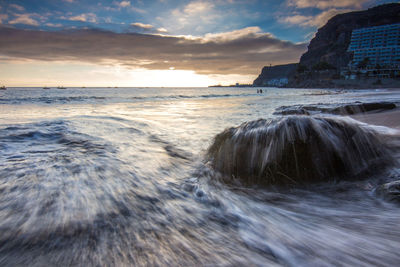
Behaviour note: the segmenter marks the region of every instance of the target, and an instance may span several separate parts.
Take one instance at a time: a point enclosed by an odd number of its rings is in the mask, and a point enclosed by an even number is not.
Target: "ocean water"
[[[396,266],[400,261],[400,207],[375,195],[374,188],[380,184],[400,179],[400,169],[393,167],[361,180],[323,183],[307,188],[282,188],[224,183],[206,162],[207,149],[213,144],[215,136],[227,128],[258,119],[276,119],[282,116],[272,114],[281,106],[317,104],[340,105],[344,103],[383,101],[400,103],[400,91],[388,90],[350,90],[264,89],[263,94],[257,94],[256,88],[76,88],[44,90],[40,88],[11,88],[0,92],[0,266],[63,266],[67,265],[96,266],[250,266],[377,266]],[[398,132],[389,128],[363,125],[395,140]]]

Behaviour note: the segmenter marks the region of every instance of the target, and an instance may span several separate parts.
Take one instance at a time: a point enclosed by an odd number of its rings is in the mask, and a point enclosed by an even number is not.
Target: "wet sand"
[[[400,130],[400,108],[398,108],[391,110],[387,111],[375,112],[370,112],[358,114],[351,116],[353,118],[362,122],[375,125],[384,126]]]

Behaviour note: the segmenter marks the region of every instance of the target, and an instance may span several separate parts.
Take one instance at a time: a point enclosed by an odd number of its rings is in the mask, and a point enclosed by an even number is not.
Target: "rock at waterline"
[[[400,204],[400,180],[396,180],[398,181],[395,181],[378,186],[375,190],[375,194],[380,197],[387,201],[394,202],[398,204]]]
[[[274,113],[274,115],[311,115],[313,114],[324,113],[342,115],[352,115],[366,112],[375,111],[391,110],[397,107],[395,103],[387,102],[358,103],[343,104],[341,105],[329,104],[305,105],[282,106],[277,109]]]
[[[390,149],[386,144],[382,135],[369,128],[360,124],[354,120],[346,118],[328,118],[304,116],[290,116],[270,121],[262,119],[244,123],[240,126],[227,129],[216,136],[207,153],[207,159],[214,170],[221,173],[224,181],[229,181],[233,179],[238,179],[245,184],[278,185],[295,185],[342,180],[352,180],[366,177],[394,163]]]

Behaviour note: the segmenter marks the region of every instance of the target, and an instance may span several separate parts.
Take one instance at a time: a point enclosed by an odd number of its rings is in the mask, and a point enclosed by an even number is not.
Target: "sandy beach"
[[[400,130],[400,108],[398,108],[391,110],[387,111],[373,112],[369,112],[358,114],[351,116],[353,118],[362,122],[375,125],[384,126]]]

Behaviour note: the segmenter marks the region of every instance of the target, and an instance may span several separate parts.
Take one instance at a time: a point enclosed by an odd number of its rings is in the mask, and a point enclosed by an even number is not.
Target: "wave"
[[[21,104],[30,103],[53,104],[83,103],[110,102],[149,101],[167,100],[182,99],[200,99],[217,98],[238,97],[242,97],[251,96],[257,94],[214,94],[192,95],[168,95],[164,96],[160,95],[152,96],[138,96],[123,98],[125,97],[117,97],[95,96],[70,96],[38,97],[31,97],[9,98],[0,98],[0,104]]]
[[[244,123],[237,127],[227,129],[216,136],[214,142],[207,151],[207,159],[213,168],[223,174],[223,180],[231,181],[236,178],[247,184],[282,185],[304,185],[309,183],[359,179],[367,177],[395,163],[392,152],[385,140],[384,135],[351,119],[339,118],[331,118],[300,116],[289,116],[280,119],[267,121],[263,119]]]
[[[153,143],[156,143],[162,146],[166,153],[173,159],[188,160],[192,158],[192,154],[179,148],[175,145],[169,142],[163,140],[157,136],[153,134],[152,133],[149,137],[149,141]]]
[[[58,96],[56,97],[32,97],[10,98],[4,98],[0,99],[0,104],[17,104],[34,103],[55,104],[63,104],[73,102],[79,102],[96,101],[105,100],[106,98],[107,97],[91,96],[74,96],[62,97]]]
[[[224,237],[211,244],[203,233],[212,231],[222,223],[224,227],[224,232],[228,237],[235,227],[224,211],[218,212],[213,209],[208,210],[205,193],[197,189],[196,197],[181,188],[180,182],[173,173],[180,173],[179,163],[188,164],[192,156],[169,142],[142,132],[132,132],[125,138],[135,140],[120,148],[120,141],[110,144],[107,140],[77,131],[79,124],[73,121],[59,120],[11,126],[0,130],[0,146],[5,145],[5,149],[0,150],[0,230],[0,265],[5,266],[26,265],[41,266],[45,261],[50,265],[102,265],[106,264],[143,266],[151,264],[193,266],[198,260],[201,251],[217,264],[217,259],[212,259],[214,250],[205,248],[210,244],[216,247],[223,247]],[[93,118],[108,126],[123,125],[112,118],[107,121],[103,118]],[[186,178],[186,171],[178,177]]]
[[[162,96],[156,95],[158,96],[140,97],[133,97],[130,99],[139,100],[164,100],[185,99],[198,99],[219,98],[239,97],[254,96],[258,94],[250,93],[243,93],[241,94],[212,94],[192,95],[170,95]]]
[[[197,160],[196,156],[174,144],[167,135],[158,133],[150,125],[113,116],[79,116],[72,119],[14,125],[0,130],[0,266],[19,266],[66,265],[168,266],[227,265],[309,265],[327,262],[337,265],[354,265],[361,262],[395,266],[400,257],[396,251],[400,238],[396,227],[399,217],[394,207],[382,205],[378,198],[361,189],[340,190],[338,185],[324,184],[315,192],[298,187],[281,190],[267,190],[263,187],[241,187],[235,190],[220,183],[209,183],[215,172]],[[341,136],[348,135],[355,139],[352,143],[363,145],[367,142],[377,142],[376,146],[383,144],[382,153],[391,153],[384,136],[363,125],[344,119],[301,117],[289,117],[285,120],[269,121],[261,120],[247,123],[233,129],[229,139],[220,138],[216,154],[231,151],[223,144],[247,145],[235,151],[239,153],[251,151],[248,140],[260,140],[253,145],[262,151],[265,134],[270,132],[276,145],[293,140],[296,148],[312,145],[332,133],[332,143],[342,144]],[[330,146],[321,148],[319,152],[330,152]],[[300,154],[307,155],[317,151],[311,149]],[[236,159],[246,159],[246,154]],[[84,127],[90,122],[91,129]],[[244,168],[245,162],[239,162]]]

